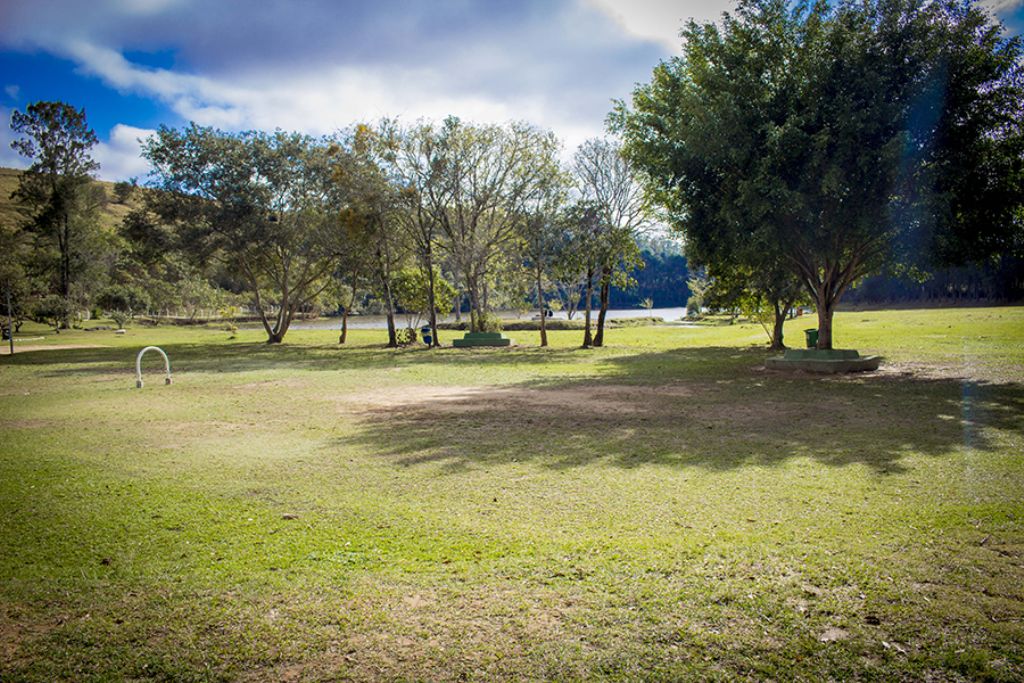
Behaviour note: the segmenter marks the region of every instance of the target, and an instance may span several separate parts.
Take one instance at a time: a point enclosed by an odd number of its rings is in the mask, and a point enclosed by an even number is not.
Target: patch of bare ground
[[[302,388],[308,385],[307,381],[299,378],[287,378],[280,379],[256,381],[238,385],[234,388],[240,390],[251,390],[255,391],[291,388]]]
[[[33,418],[25,418],[27,419],[9,420],[0,420],[0,432],[7,430],[26,429],[44,429],[52,427],[54,423],[52,420]]]
[[[22,345],[15,343],[15,355],[22,353],[41,351],[64,350],[99,348],[108,348],[102,345],[88,344],[64,344],[42,345]],[[0,355],[10,355],[10,349],[8,344],[4,343],[0,348]]]
[[[32,620],[22,611],[14,606],[0,606],[0,679],[5,680],[3,673],[6,667],[14,667],[27,660],[28,656],[25,652],[26,646],[32,642],[45,637],[60,624],[54,623],[45,623]]]
[[[613,385],[595,383],[561,387],[498,387],[476,386],[439,386],[425,385],[377,389],[333,398],[340,412],[359,414],[386,412],[421,407],[443,413],[459,413],[479,410],[481,406],[494,405],[507,406],[510,411],[528,408],[531,412],[564,409],[587,411],[592,409],[618,413],[636,413],[646,411],[660,400],[674,400],[693,396],[695,389],[689,385],[648,386],[644,385]]]
[[[810,377],[821,377],[824,381],[841,382],[857,382],[869,379],[896,382],[910,380],[947,380],[973,382],[995,382],[1018,381],[1021,373],[1019,368],[1005,367],[996,367],[974,363],[931,363],[916,361],[893,361],[884,359],[878,370],[872,372],[829,375],[815,375],[804,373]]]

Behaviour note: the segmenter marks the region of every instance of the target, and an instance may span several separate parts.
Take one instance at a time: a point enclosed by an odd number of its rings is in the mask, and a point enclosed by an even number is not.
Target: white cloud
[[[93,150],[93,158],[100,163],[99,178],[112,181],[145,176],[149,169],[149,164],[140,155],[141,145],[140,141],[155,133],[155,130],[138,128],[118,123],[112,128],[108,141],[99,143]]]
[[[230,82],[135,65],[113,50],[78,42],[69,47],[69,53],[80,65],[80,70],[98,77],[115,89],[158,98],[183,119],[230,130],[279,128],[327,135],[356,121],[374,120],[386,115],[408,120],[422,118],[438,120],[452,114],[477,122],[504,122],[519,118],[556,131],[571,149],[588,137],[603,133],[603,112],[581,121],[570,112],[558,109],[559,100],[537,92],[508,102],[481,94],[453,92],[442,75],[429,68],[387,69],[328,66],[296,76],[263,72],[234,78]],[[130,128],[121,125],[112,131],[110,148]],[[121,155],[111,153],[119,169],[130,167]],[[126,154],[129,146],[119,145],[118,151]],[[105,161],[104,178],[111,174]]]
[[[380,0],[373,5],[344,7],[333,0],[312,0],[299,12],[288,1],[259,3],[243,13],[231,2],[208,2],[201,22],[196,20],[198,0],[96,0],[95,11],[81,16],[71,11],[72,0],[40,0],[8,9],[7,23],[0,21],[0,46],[44,51],[74,61],[79,72],[123,93],[158,100],[180,119],[232,130],[280,128],[318,134],[329,133],[357,121],[395,115],[405,120],[439,119],[452,114],[481,123],[523,119],[555,131],[570,147],[601,132],[612,99],[628,97],[634,83],[648,79],[657,59],[679,48],[662,48],[656,39],[673,45],[683,14],[664,3],[643,2],[618,9],[612,0],[523,0],[512,4],[447,0],[411,7],[403,0]],[[106,147],[105,176],[129,167],[114,128]],[[165,69],[142,64],[151,60],[132,51],[156,56]],[[651,38],[652,31],[668,27],[668,38]]]
[[[91,155],[100,165],[98,177],[105,180],[115,181],[144,176],[149,170],[149,164],[141,157],[139,140],[143,139],[156,132],[149,129],[138,128],[122,124],[118,124],[113,127],[107,140],[99,142],[91,151]],[[21,156],[11,148],[10,144],[16,137],[9,125],[11,110],[0,105],[0,167],[26,169],[32,161]]]
[[[690,0],[686,2],[667,0],[582,0],[588,5],[604,13],[631,35],[658,43],[673,55],[680,50],[681,42],[679,32],[685,22],[692,18],[699,21],[717,21],[723,12],[733,10],[735,3],[730,0]]]
[[[981,4],[995,14],[1007,14],[1019,8],[1024,7],[1024,0],[981,0]]]

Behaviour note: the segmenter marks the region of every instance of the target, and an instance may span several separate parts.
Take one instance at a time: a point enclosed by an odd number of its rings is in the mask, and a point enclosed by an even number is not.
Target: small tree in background
[[[590,139],[583,143],[574,155],[573,166],[577,187],[584,201],[589,202],[600,218],[598,234],[594,234],[599,284],[599,310],[596,333],[593,339],[593,346],[603,346],[605,320],[609,304],[610,289],[612,285],[626,286],[628,279],[627,272],[643,264],[637,244],[637,238],[649,224],[649,213],[643,190],[632,164],[623,154],[620,145],[605,139]]]
[[[94,132],[87,124],[85,112],[62,102],[38,102],[28,106],[24,112],[14,111],[11,118],[11,129],[19,136],[10,146],[33,163],[19,177],[18,187],[12,196],[20,205],[26,216],[26,228],[35,237],[37,262],[53,272],[56,291],[66,302],[64,306],[42,306],[51,313],[61,308],[67,315],[57,326],[69,327],[77,305],[72,303],[74,287],[89,264],[89,256],[83,250],[96,226],[93,214],[98,202],[98,195],[89,191],[93,174],[100,166],[90,157],[90,150],[98,141]],[[56,255],[51,263],[43,258],[50,249]]]

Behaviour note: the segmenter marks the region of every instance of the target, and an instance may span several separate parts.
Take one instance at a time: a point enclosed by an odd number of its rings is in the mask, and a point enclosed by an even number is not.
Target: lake
[[[674,308],[630,309],[609,309],[607,318],[633,318],[653,316],[662,318],[667,322],[681,320],[685,315],[685,307]],[[386,329],[386,315],[357,315],[349,317],[348,329]],[[291,329],[302,330],[325,329],[340,329],[341,317],[331,317],[308,321],[296,321],[291,325]],[[530,320],[537,313],[533,312],[521,316],[514,312],[503,311],[498,313],[504,319]],[[396,317],[396,327],[401,328],[408,326],[408,316],[399,313]],[[553,313],[555,319],[568,319],[564,310]],[[453,315],[439,317],[438,322],[451,322],[456,319]],[[583,314],[581,310],[574,316],[574,320],[583,320]],[[595,309],[592,314],[596,322],[597,311]],[[417,326],[427,324],[422,319]],[[468,314],[464,314],[463,319],[468,321]]]

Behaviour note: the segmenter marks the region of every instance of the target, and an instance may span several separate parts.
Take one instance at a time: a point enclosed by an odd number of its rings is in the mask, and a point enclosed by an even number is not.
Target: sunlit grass
[[[579,350],[580,332],[551,332],[552,349],[537,349],[537,333],[512,332],[517,349],[384,349],[381,331],[352,331],[348,348],[336,345],[336,331],[294,331],[280,347],[266,347],[259,331],[156,328],[51,334],[30,343],[101,346],[21,353],[0,359],[0,628],[0,677],[15,679],[405,679],[958,678],[1018,679],[1024,675],[1024,385],[1024,308],[840,313],[836,344],[887,357],[880,374],[834,378],[767,373],[763,331],[750,324],[613,329],[605,349]],[[134,389],[134,353],[152,343],[169,351],[176,383],[165,388],[156,357],[147,357],[145,389]],[[787,323],[787,341],[796,342],[813,319]]]

